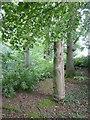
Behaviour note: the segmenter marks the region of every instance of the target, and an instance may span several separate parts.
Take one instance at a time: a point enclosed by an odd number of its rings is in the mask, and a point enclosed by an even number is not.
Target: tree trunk
[[[71,38],[71,34],[69,32],[67,35],[67,53],[66,66],[66,76],[68,77],[72,77],[73,76],[75,71],[74,72],[74,68],[73,55],[73,42]]]
[[[29,47],[28,45],[25,49],[25,66],[26,68],[30,66],[30,52]]]
[[[2,114],[2,81],[3,76],[2,72],[3,74],[2,69],[2,41],[0,41],[0,118],[3,119],[1,118]],[[1,39],[1,35],[0,37]]]
[[[58,42],[54,42],[54,76],[53,83],[54,97],[56,100],[60,100],[65,98],[65,88],[64,73],[64,64],[63,53],[62,42],[60,41],[56,41]]]

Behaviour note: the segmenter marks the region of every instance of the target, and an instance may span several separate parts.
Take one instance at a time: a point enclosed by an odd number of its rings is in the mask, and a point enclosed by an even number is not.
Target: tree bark
[[[67,35],[67,53],[66,66],[66,73],[68,77],[69,75],[72,76],[74,75],[74,68],[73,55],[73,42],[71,38],[71,34],[69,32]]]
[[[54,94],[54,98],[58,100],[61,100],[65,98],[65,88],[64,73],[64,64],[63,53],[62,42],[60,41],[56,41],[58,42],[54,42],[54,73],[53,86]]]
[[[25,66],[26,68],[30,66],[30,52],[29,47],[28,45],[25,49]]]

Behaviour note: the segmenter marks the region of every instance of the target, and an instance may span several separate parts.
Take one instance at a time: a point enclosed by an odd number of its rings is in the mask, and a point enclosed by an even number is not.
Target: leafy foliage
[[[2,80],[3,90],[2,88],[3,93],[6,97],[10,97],[14,94],[16,90],[26,90],[30,91],[30,92],[34,90],[35,88],[36,83],[40,80],[43,80],[48,77],[52,77],[53,74],[52,69],[52,63],[49,59],[48,61],[42,58],[41,60],[40,57],[44,56],[43,55],[41,50],[41,52],[39,50],[39,53],[35,54],[38,48],[37,46],[37,49],[32,49],[31,54],[31,66],[29,68],[25,68],[24,65],[24,57],[21,51],[21,53],[20,53],[16,51],[8,53],[8,52],[3,54],[3,82]],[[39,55],[41,54],[41,56]]]
[[[74,59],[74,63],[75,67],[80,67],[87,68],[89,64],[88,65],[89,61],[89,56],[86,57],[82,56],[83,57],[79,57]]]
[[[76,79],[78,81],[83,81],[87,79],[87,77],[80,76],[77,76],[73,78]]]
[[[86,8],[87,3],[81,3],[77,2],[77,3],[58,2],[37,3],[29,2],[31,3],[26,3],[18,2],[18,4],[10,3],[2,3],[2,8],[5,12],[5,15],[3,15],[3,21],[2,32],[3,42],[8,42],[9,40],[9,44],[11,44],[13,48],[22,50],[21,49],[26,47],[29,43],[32,47],[33,45],[33,43],[36,42],[36,38],[41,38],[43,37],[48,44],[48,41],[54,41],[58,39],[64,40],[65,39],[66,41],[66,33],[69,33],[74,32],[80,23],[81,19],[81,14],[79,9],[83,10],[84,9]],[[69,25],[70,20],[71,18],[71,22]],[[33,14],[30,14],[31,13]]]

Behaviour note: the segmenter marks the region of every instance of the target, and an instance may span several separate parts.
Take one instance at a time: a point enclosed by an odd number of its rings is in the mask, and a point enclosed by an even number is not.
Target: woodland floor
[[[56,117],[63,118],[87,118],[89,117],[88,110],[88,95],[87,80],[80,82],[73,79],[65,79],[66,95],[65,100],[62,102],[58,103],[54,101],[53,101],[51,96],[53,91],[52,78],[50,78],[43,81],[40,81],[37,86],[34,92],[31,92],[33,93],[19,91],[15,93],[15,95],[11,98],[7,98],[3,97],[2,101],[2,117],[5,118],[41,118],[58,118]],[[80,70],[79,69],[79,73],[80,75],[83,71],[83,75],[87,75],[87,70],[82,71]],[[77,72],[78,74],[78,71]]]

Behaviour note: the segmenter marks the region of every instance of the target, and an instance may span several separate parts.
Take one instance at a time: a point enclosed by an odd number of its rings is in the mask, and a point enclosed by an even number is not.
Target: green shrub
[[[85,76],[75,76],[74,79],[76,79],[78,81],[82,81],[87,80],[87,77]]]
[[[6,97],[10,97],[14,95],[15,91],[13,86],[9,84],[10,85],[3,86],[3,93]]]
[[[2,88],[3,94],[7,97],[11,97],[14,93],[14,91],[19,89],[24,90],[26,90],[33,91],[35,87],[36,81],[37,83],[36,76],[37,75],[35,75],[33,70],[29,68],[28,69],[20,67],[19,65],[18,68],[13,70],[9,70],[9,71],[4,70],[3,75],[4,76],[2,81],[3,89]]]
[[[79,57],[74,59],[74,63],[75,67],[80,67],[87,68],[88,67],[89,57],[88,55],[87,57],[81,56],[83,57]]]
[[[36,86],[37,81],[42,80],[43,80],[48,77],[52,77],[53,73],[52,75],[53,71],[52,73],[52,63],[46,63],[46,61],[42,61],[41,64],[33,65],[30,66],[30,68],[25,68],[22,63],[20,64],[21,63],[17,63],[15,66],[8,69],[3,69],[3,77],[2,84],[3,88],[2,90],[3,94],[7,97],[12,97],[10,96],[14,95],[15,91],[20,89],[21,90],[26,90],[31,92],[32,91],[35,89],[35,84]]]
[[[53,76],[53,70],[52,65],[53,67],[52,62],[53,61],[47,61],[49,60],[42,59],[38,61],[39,60],[35,61],[35,59],[33,59],[32,64],[32,65],[34,68],[35,73],[37,77],[36,79],[38,80],[42,80],[46,78],[49,78]]]
[[[29,68],[25,68],[24,63],[24,59],[23,54],[16,51],[17,52],[12,51],[12,53],[6,53],[2,56],[3,58],[3,75],[2,86],[2,90],[3,94],[7,97],[12,97],[10,96],[14,95],[15,91],[20,89],[21,90],[25,90],[30,91],[30,92],[34,90],[36,85],[37,81],[43,80],[48,77],[52,77],[53,75],[52,61],[50,59],[48,60],[43,59],[42,55],[41,53],[37,53],[37,52],[34,48],[31,52],[31,64]]]

